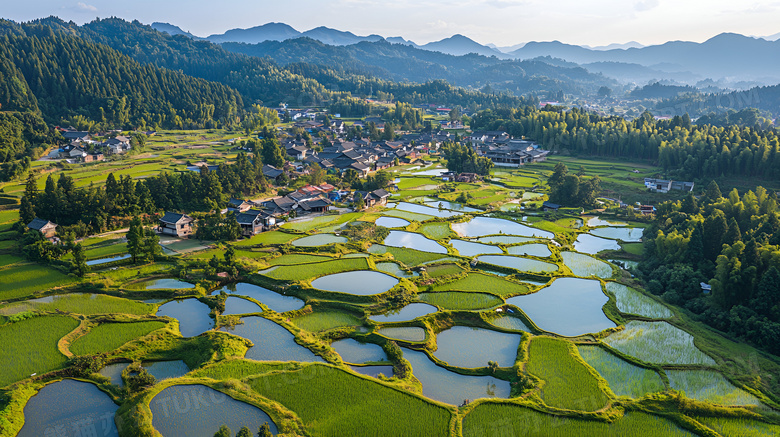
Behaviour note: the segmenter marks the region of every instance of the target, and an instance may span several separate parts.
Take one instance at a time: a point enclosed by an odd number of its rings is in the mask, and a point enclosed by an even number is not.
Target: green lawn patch
[[[368,436],[375,435],[418,436],[448,436],[451,413],[445,408],[397,390],[385,386],[377,382],[350,374],[345,371],[328,366],[315,364],[307,366],[298,371],[267,375],[248,380],[250,387],[262,395],[279,402],[299,415],[313,436]]]
[[[86,334],[78,338],[70,345],[70,351],[76,355],[85,355],[101,353],[113,351],[128,342],[137,338],[142,337],[157,329],[164,327],[166,323],[155,321],[144,321],[146,322],[122,323],[106,323],[94,327]]]
[[[528,293],[528,287],[522,284],[510,281],[500,277],[478,273],[469,273],[466,277],[449,283],[436,285],[433,289],[435,291],[448,291],[452,290],[461,291],[486,292],[494,294],[505,298],[511,296]]]
[[[346,258],[317,263],[310,263],[303,266],[298,265],[284,266],[279,266],[265,275],[278,280],[290,281],[304,280],[326,275],[355,270],[365,270],[369,268],[368,262],[366,258]]]
[[[597,378],[592,374],[584,364],[572,356],[571,343],[561,340],[545,337],[535,337],[531,342],[529,352],[529,360],[526,367],[528,372],[544,380],[545,384],[542,389],[542,398],[546,404],[553,407],[586,411],[594,411],[603,407],[609,401],[606,395],[599,387]]]
[[[2,353],[0,353],[0,387],[27,378],[33,373],[41,374],[64,367],[67,359],[57,348],[57,344],[60,339],[79,325],[78,321],[69,317],[61,316],[50,316],[46,317],[38,317],[0,326],[0,344],[2,344]]]

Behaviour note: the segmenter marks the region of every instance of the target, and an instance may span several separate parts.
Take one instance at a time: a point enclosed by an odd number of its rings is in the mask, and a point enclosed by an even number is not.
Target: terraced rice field
[[[732,406],[761,405],[760,400],[753,395],[741,389],[736,387],[727,380],[718,372],[705,370],[666,370],[670,385],[673,389],[684,392],[687,397],[698,400],[706,401],[722,405]]]
[[[353,326],[357,326],[361,325],[361,321],[355,316],[351,314],[334,311],[324,311],[320,312],[312,312],[296,318],[291,321],[301,328],[311,332],[317,332],[338,327]]]
[[[611,390],[618,396],[626,396],[634,398],[639,398],[651,393],[664,391],[665,387],[659,375],[654,371],[634,365],[616,356],[597,346],[585,346],[579,345],[578,350],[582,358],[602,376],[608,383]]]
[[[633,314],[656,319],[663,319],[671,317],[673,314],[670,309],[650,297],[643,294],[638,291],[619,283],[609,281],[606,285],[606,290],[615,296],[618,309],[622,312],[628,314]]]
[[[522,284],[491,275],[476,273],[469,273],[466,277],[446,284],[439,284],[433,287],[433,291],[449,291],[451,290],[460,291],[489,292],[504,297],[528,293],[528,287]]]
[[[92,328],[88,333],[78,338],[71,345],[69,350],[76,355],[85,355],[102,353],[111,351],[120,347],[126,343],[137,338],[142,337],[157,329],[164,327],[166,323],[153,321],[144,321],[146,322],[123,323],[105,323]]]
[[[348,271],[368,269],[368,263],[365,258],[348,258],[316,263],[307,263],[303,269],[300,265],[290,265],[278,266],[266,275],[274,279],[288,281],[303,280],[331,274]]]
[[[420,301],[434,305],[446,310],[476,310],[492,308],[505,303],[502,299],[490,294],[473,292],[438,292],[434,293],[422,293],[418,295]]]
[[[653,322],[631,321],[626,324],[625,330],[612,334],[603,340],[604,342],[619,351],[649,363],[668,364],[694,364],[715,365],[715,361],[697,348],[694,344],[694,336],[665,322]]]

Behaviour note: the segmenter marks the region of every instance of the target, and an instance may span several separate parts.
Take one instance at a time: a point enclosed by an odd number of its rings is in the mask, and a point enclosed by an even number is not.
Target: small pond
[[[465,399],[472,400],[491,397],[500,398],[508,398],[510,394],[510,383],[490,376],[469,376],[456,373],[439,366],[432,362],[424,352],[403,349],[404,358],[411,363],[414,376],[422,383],[423,395],[429,398],[453,405],[461,405]]]
[[[250,297],[262,303],[273,311],[279,312],[283,312],[295,310],[302,308],[305,304],[304,300],[291,296],[286,296],[268,289],[248,283],[239,283],[226,286],[221,289],[214,292],[213,294],[217,294],[221,291],[234,294]]]
[[[125,362],[121,363],[109,364],[103,367],[98,373],[101,375],[109,378],[111,383],[118,386],[123,386],[123,381],[121,375],[123,371],[130,363]]]
[[[415,272],[410,273],[402,269],[398,263],[392,262],[381,262],[375,264],[376,270],[391,274],[397,277],[404,278],[408,278],[412,277],[419,276],[419,273]]]
[[[447,249],[437,242],[428,238],[421,234],[410,232],[392,230],[383,242],[383,245],[404,248],[409,248],[421,251],[434,253],[447,254]]]
[[[254,313],[259,313],[263,311],[262,308],[253,302],[243,298],[232,296],[228,296],[225,302],[225,310],[221,315],[232,315]]]
[[[195,285],[187,282],[172,278],[164,278],[150,281],[143,283],[145,289],[149,290],[152,289],[186,289],[195,288]]]
[[[433,313],[438,310],[435,306],[422,303],[411,303],[400,309],[392,310],[380,315],[369,316],[369,319],[378,322],[400,322],[409,321],[425,315]]]
[[[620,250],[621,247],[616,240],[606,239],[587,234],[580,234],[574,243],[574,248],[579,252],[590,254],[594,254],[606,250]]]
[[[158,381],[171,378],[177,378],[183,376],[190,371],[189,367],[181,360],[173,360],[169,361],[152,361],[142,362],[142,366],[146,369],[148,373],[154,376]]]
[[[471,257],[482,254],[499,254],[504,253],[500,247],[475,242],[453,239],[450,242],[460,255],[466,257]]]
[[[439,210],[438,208],[428,206],[405,202],[399,202],[395,207],[396,209],[420,214],[428,215],[436,217],[445,218],[461,215],[461,213],[452,211],[444,209]]]
[[[591,230],[589,233],[595,236],[612,239],[621,240],[625,242],[638,242],[642,239],[644,228],[614,227],[605,227]]]
[[[239,324],[232,328],[226,327],[220,328],[220,330],[248,339],[255,344],[248,350],[245,357],[251,359],[265,361],[286,361],[323,362],[322,358],[316,355],[308,349],[294,342],[294,335],[281,326],[270,320],[257,316],[249,316],[241,319],[244,324]]]
[[[130,258],[132,256],[129,254],[125,254],[121,255],[116,256],[86,261],[86,265],[91,266],[98,265],[114,261],[116,261]]]
[[[351,338],[334,341],[331,345],[342,358],[342,360],[348,363],[359,364],[370,362],[376,362],[387,361],[387,357],[382,347],[376,344],[370,343],[361,343],[356,340]]]
[[[558,270],[558,266],[554,264],[536,260],[514,256],[506,255],[484,255],[477,257],[478,261],[493,265],[514,269],[525,272],[532,272],[536,273],[545,272],[553,272]]]
[[[500,235],[493,235],[479,238],[474,241],[491,244],[502,244],[509,245],[537,241],[538,239],[534,238],[514,236]]]
[[[589,333],[594,333],[617,326],[604,313],[601,308],[609,299],[603,292],[599,281],[574,278],[561,278],[555,280],[551,285],[529,295],[518,296],[507,299],[507,303],[519,307],[540,329],[566,336],[577,336]]]
[[[193,337],[201,334],[211,329],[214,325],[214,320],[209,316],[210,308],[205,304],[193,298],[171,301],[160,306],[157,312],[157,316],[168,316],[179,320],[179,329],[183,337]]]
[[[455,326],[441,332],[437,335],[437,349],[432,355],[452,366],[467,368],[475,368],[486,367],[489,361],[496,361],[500,367],[509,367],[513,366],[517,357],[517,351],[521,339],[520,335],[494,331],[487,329],[462,326]]]
[[[532,332],[524,322],[518,317],[513,316],[509,315],[503,315],[490,320],[490,322],[492,325],[506,329],[527,332]]]
[[[566,266],[572,271],[574,275],[586,277],[594,275],[600,278],[610,278],[613,273],[612,268],[609,264],[589,256],[574,252],[561,252],[561,256]]]
[[[171,437],[183,435],[197,437],[212,437],[223,424],[235,432],[245,425],[255,432],[264,423],[269,423],[272,433],[276,434],[277,429],[270,416],[260,409],[252,405],[236,400],[225,394],[202,385],[175,385],[164,389],[153,398],[149,404],[152,414],[152,426],[165,437]]]
[[[353,366],[355,365],[349,367],[354,371],[358,373],[376,378],[381,374],[387,377],[391,377],[394,375],[394,371],[393,366],[382,365],[378,366]]]
[[[391,228],[406,227],[411,223],[409,221],[399,218],[384,216],[378,218],[374,223],[378,226],[382,226],[387,228]]]
[[[425,340],[426,332],[423,328],[417,327],[385,327],[379,329],[377,333],[391,339],[413,342],[420,342]]]
[[[617,222],[612,222],[604,220],[599,217],[590,217],[587,222],[588,227],[607,226],[627,226],[627,223]]]
[[[399,282],[396,278],[380,272],[365,270],[360,270],[333,274],[320,277],[311,282],[312,287],[322,290],[346,293],[356,295],[371,295],[383,293],[394,287]]]
[[[320,246],[337,243],[345,243],[349,240],[345,237],[337,236],[333,234],[317,234],[304,237],[293,240],[291,244],[295,246],[304,247],[311,247]]]
[[[490,217],[476,217],[468,222],[462,223],[454,223],[451,225],[453,230],[458,234],[465,237],[480,237],[497,234],[517,235],[524,236],[546,238],[554,238],[554,234],[550,232],[537,229],[509,220]]]
[[[548,257],[552,255],[552,253],[546,244],[534,243],[536,244],[526,244],[515,246],[511,246],[507,248],[507,253],[514,255],[525,255],[541,257]]]
[[[118,408],[108,395],[99,390],[96,386],[90,383],[66,379],[61,381],[49,384],[44,387],[28,401],[23,410],[26,421],[17,436],[24,437],[34,437],[68,435],[60,433],[59,429],[69,433],[75,429],[80,435],[119,436],[114,420],[114,415]]]

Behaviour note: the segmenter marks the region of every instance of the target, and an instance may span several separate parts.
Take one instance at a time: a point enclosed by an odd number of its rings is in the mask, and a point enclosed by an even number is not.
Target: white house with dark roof
[[[193,233],[193,224],[195,220],[191,217],[185,214],[166,212],[164,216],[159,219],[159,224],[157,231],[162,234],[185,238],[191,236]]]
[[[35,217],[27,226],[28,228],[39,231],[45,238],[50,239],[55,237],[56,233],[56,229],[58,225],[54,223],[47,220],[42,219]]]

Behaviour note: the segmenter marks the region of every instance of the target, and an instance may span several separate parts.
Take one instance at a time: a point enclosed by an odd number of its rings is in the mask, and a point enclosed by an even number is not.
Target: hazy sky
[[[363,35],[401,36],[419,43],[442,39],[457,33],[463,34],[483,44],[511,45],[523,42],[556,40],[576,44],[598,45],[635,40],[643,44],[654,44],[672,40],[702,41],[721,32],[733,32],[757,36],[773,35],[780,32],[780,0],[508,0],[295,0],[291,1],[245,0],[31,0],[25,1],[3,0],[0,16],[17,21],[24,21],[51,15],[81,23],[100,17],[116,16],[149,24],[154,21],[170,22],[201,37],[235,28],[247,28],[271,22],[284,22],[301,31],[322,25]]]

